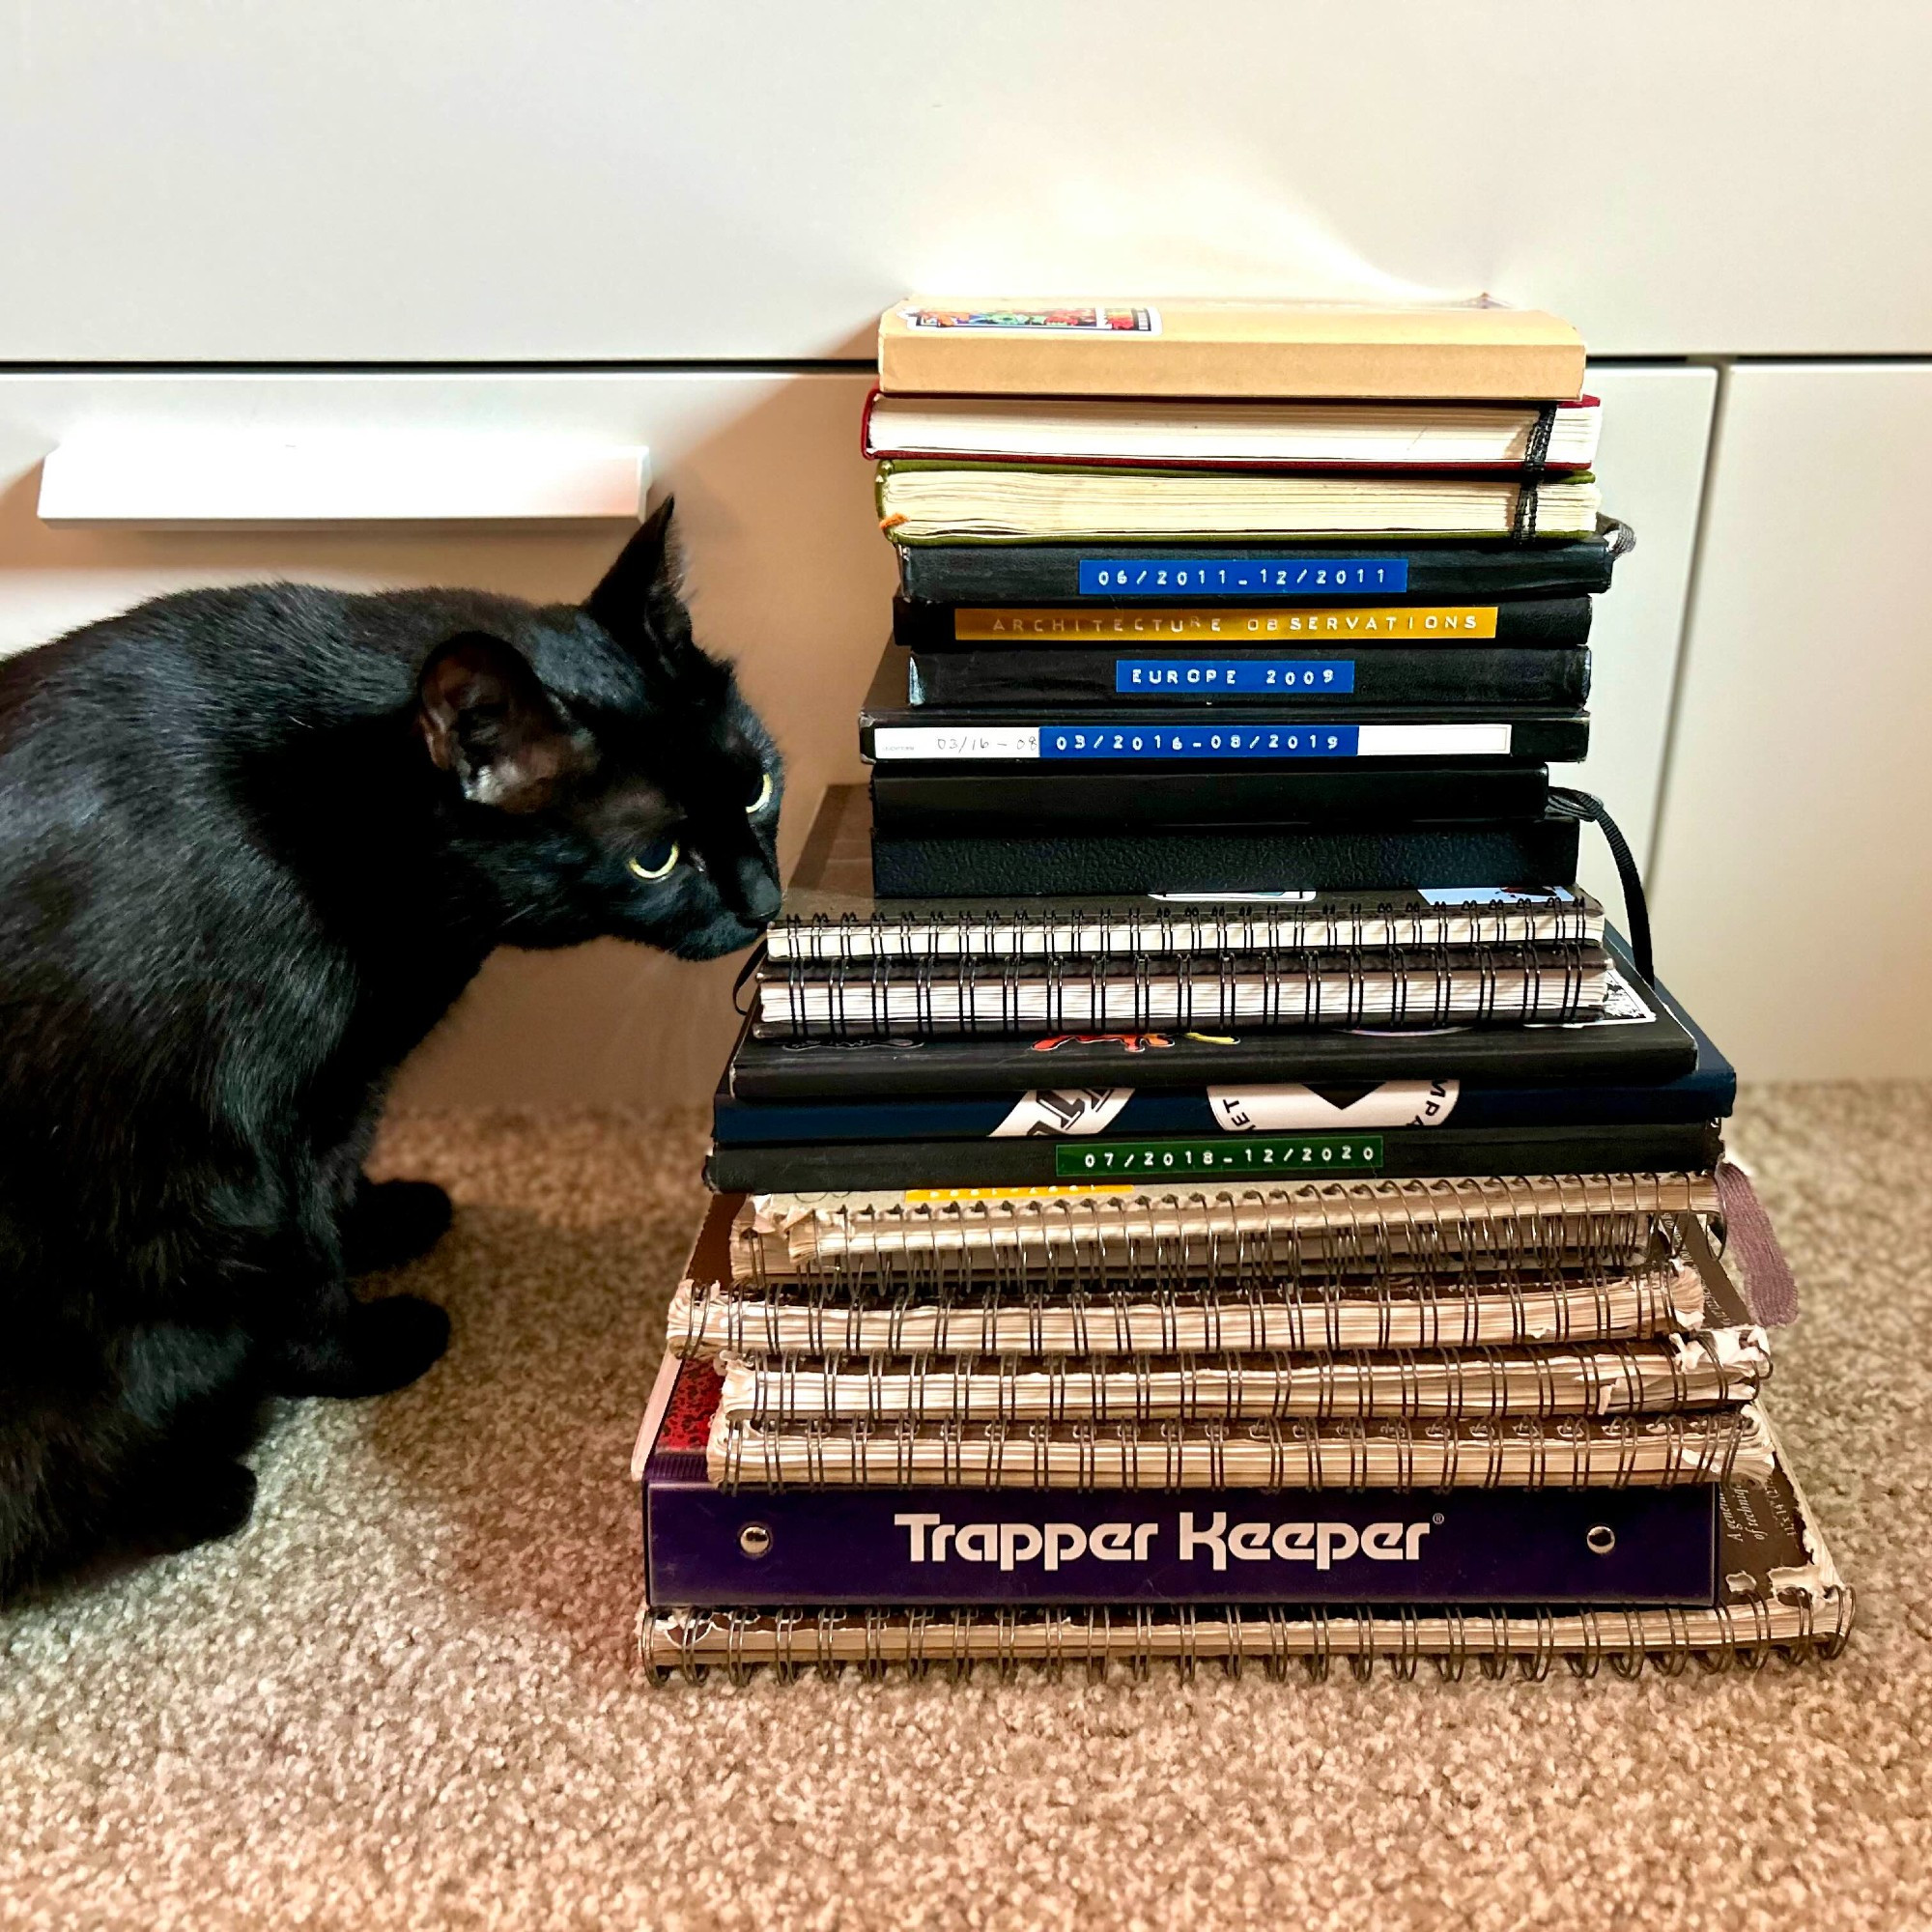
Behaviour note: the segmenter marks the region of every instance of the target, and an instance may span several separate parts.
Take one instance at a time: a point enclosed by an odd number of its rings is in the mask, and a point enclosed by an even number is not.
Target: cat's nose
[[[782,896],[781,889],[776,877],[758,862],[748,860],[740,862],[736,869],[737,897],[740,910],[748,922],[759,925],[767,923],[780,908]]]

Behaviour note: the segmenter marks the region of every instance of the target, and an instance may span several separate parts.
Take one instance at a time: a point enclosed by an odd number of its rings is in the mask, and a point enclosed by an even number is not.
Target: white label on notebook
[[[1574,903],[1574,895],[1568,889],[1560,887],[1530,890],[1512,889],[1490,886],[1433,889],[1418,889],[1418,895],[1430,905],[1439,906],[1487,905],[1541,905],[1548,902]]]
[[[1181,891],[1155,893],[1148,895],[1164,902],[1186,903],[1305,903],[1316,899],[1320,895],[1314,889],[1294,890],[1282,889],[1245,892],[1195,892]]]
[[[1227,1132],[1304,1131],[1344,1127],[1350,1129],[1438,1125],[1449,1118],[1460,1094],[1460,1081],[1401,1080],[1384,1082],[1352,1101],[1338,1105],[1303,1084],[1243,1089],[1209,1088],[1208,1100],[1218,1125]]]

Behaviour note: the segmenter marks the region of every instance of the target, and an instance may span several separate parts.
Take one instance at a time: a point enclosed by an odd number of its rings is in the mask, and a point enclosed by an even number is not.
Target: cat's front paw
[[[144,1492],[142,1514],[135,1526],[137,1536],[159,1553],[179,1552],[238,1534],[250,1521],[258,1482],[252,1470],[237,1462],[185,1465],[163,1486],[153,1485]]]
[[[358,1275],[397,1266],[428,1252],[450,1228],[453,1212],[451,1199],[443,1188],[430,1181],[400,1179],[373,1183],[363,1178],[342,1226],[344,1264],[348,1274]]]
[[[449,1318],[441,1308],[420,1297],[399,1294],[353,1304],[347,1316],[325,1335],[283,1345],[270,1370],[274,1393],[291,1396],[366,1397],[392,1392],[418,1378],[446,1350],[450,1332]]]

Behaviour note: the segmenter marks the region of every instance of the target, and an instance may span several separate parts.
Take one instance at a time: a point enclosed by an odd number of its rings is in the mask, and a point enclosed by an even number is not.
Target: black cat
[[[448,1198],[428,1183],[369,1183],[360,1172],[387,1081],[499,944],[542,949],[619,934],[698,960],[749,945],[776,910],[781,761],[727,668],[699,650],[667,567],[669,505],[646,523],[583,607],[540,607],[479,592],[431,590],[357,595],[279,583],[169,595],[0,665],[0,1600],[102,1551],[180,1548],[237,1530],[250,1515],[255,1480],[241,1463],[265,1395],[371,1395],[411,1382],[443,1351],[447,1318],[418,1297],[356,1298],[350,1276],[426,1249],[449,1222]]]

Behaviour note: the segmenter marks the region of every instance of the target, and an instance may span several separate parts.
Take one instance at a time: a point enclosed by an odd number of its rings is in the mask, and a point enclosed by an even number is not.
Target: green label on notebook
[[[1217,1139],[1058,1144],[1055,1149],[1055,1179],[1082,1180],[1165,1179],[1192,1176],[1234,1179],[1277,1175],[1302,1179],[1314,1174],[1350,1174],[1379,1171],[1383,1163],[1383,1138],[1376,1134],[1350,1135],[1232,1136]]]

